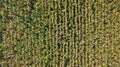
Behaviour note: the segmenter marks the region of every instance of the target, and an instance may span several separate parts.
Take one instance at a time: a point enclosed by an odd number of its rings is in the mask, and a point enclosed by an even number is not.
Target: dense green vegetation
[[[0,0],[0,66],[3,67],[120,67],[120,1],[118,0]]]

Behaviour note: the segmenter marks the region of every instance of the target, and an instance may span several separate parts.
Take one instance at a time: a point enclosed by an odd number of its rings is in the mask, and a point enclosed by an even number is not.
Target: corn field
[[[120,67],[120,0],[0,0],[0,67]]]

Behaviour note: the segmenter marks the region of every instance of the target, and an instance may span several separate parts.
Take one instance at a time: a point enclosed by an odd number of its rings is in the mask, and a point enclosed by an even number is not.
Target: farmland
[[[0,0],[0,67],[120,67],[120,1],[118,0]]]

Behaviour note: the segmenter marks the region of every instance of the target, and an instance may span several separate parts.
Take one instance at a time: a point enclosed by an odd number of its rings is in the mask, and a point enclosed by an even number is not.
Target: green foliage
[[[0,22],[0,33],[2,30],[2,22]]]
[[[119,52],[120,54],[119,45],[120,21],[120,17],[119,13],[120,11],[119,6],[120,1],[118,0],[65,0],[1,0],[0,3],[0,63],[2,67],[93,67],[91,66],[100,67],[119,67],[120,64],[119,59]]]

